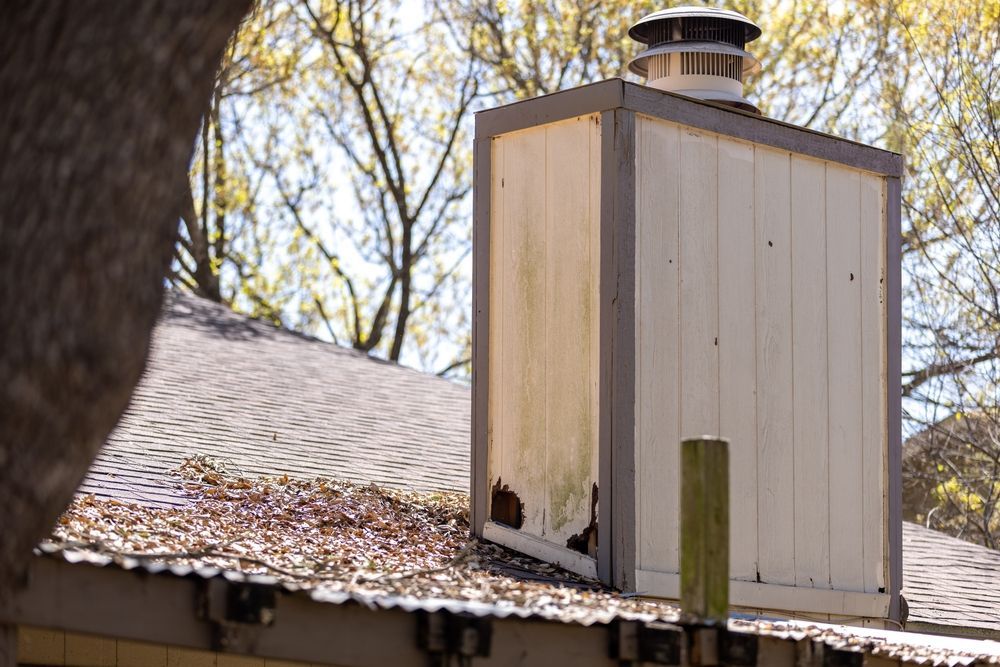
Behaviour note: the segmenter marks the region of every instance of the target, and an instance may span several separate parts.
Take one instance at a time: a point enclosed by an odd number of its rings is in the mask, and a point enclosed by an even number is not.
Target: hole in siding
[[[598,525],[597,518],[598,496],[598,486],[595,482],[592,487],[592,492],[590,518],[589,524],[584,529],[581,533],[571,536],[567,541],[566,546],[570,549],[596,558],[597,552]]]
[[[773,243],[772,241],[768,241],[768,245],[769,247],[773,247]]]
[[[853,281],[854,279],[854,274],[852,271],[850,274],[850,281]]]
[[[524,508],[519,496],[509,489],[508,485],[503,485],[499,477],[492,490],[490,517],[492,521],[506,525],[519,530],[523,523]]]

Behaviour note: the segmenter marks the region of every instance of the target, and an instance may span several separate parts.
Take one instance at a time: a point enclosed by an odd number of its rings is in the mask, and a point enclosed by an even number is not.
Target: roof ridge
[[[372,362],[385,367],[398,369],[403,372],[414,373],[424,379],[431,379],[459,388],[471,391],[469,385],[406,365],[369,354],[357,349],[322,339],[316,336],[277,325],[267,320],[236,311],[228,305],[211,300],[194,293],[174,288],[166,288],[161,320],[165,322],[169,318],[182,318],[197,314],[180,310],[179,306],[186,302],[194,307],[216,311],[213,315],[216,319],[220,316],[245,324],[262,327],[269,333],[281,336],[288,336],[305,342],[321,344],[327,351]]]

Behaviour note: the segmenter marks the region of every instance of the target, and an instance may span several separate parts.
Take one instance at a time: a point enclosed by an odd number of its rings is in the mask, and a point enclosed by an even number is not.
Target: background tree
[[[468,374],[470,110],[621,75],[639,47],[626,37],[627,26],[659,5],[589,0],[500,1],[436,0],[403,9],[379,0],[276,0],[265,5],[235,43],[219,81],[192,175],[193,199],[178,256],[175,281],[242,310],[385,357],[461,377]],[[904,192],[904,394],[908,436],[958,414],[996,415],[998,203],[997,100],[1000,4],[995,0],[909,2],[740,0],[724,4],[760,21],[764,36],[749,47],[763,61],[763,71],[749,82],[752,99],[771,117],[903,152],[908,160]]]
[[[174,282],[249,313],[397,361],[409,350],[408,364],[452,373],[467,365],[470,343],[468,313],[461,305],[468,301],[470,234],[466,219],[472,159],[467,148],[468,111],[478,92],[473,65],[444,48],[444,27],[419,13],[408,15],[382,0],[324,2],[299,0],[266,4],[241,33],[220,76],[192,174],[192,203],[184,220],[175,266]]]
[[[910,501],[906,510],[912,519],[996,549],[1000,544],[1000,326],[1000,106],[995,92],[1000,86],[1000,2],[970,2],[953,5],[902,6],[898,11],[905,33],[904,49],[914,67],[906,84],[908,93],[901,96],[901,137],[913,164],[904,193],[905,215],[909,223],[904,238],[906,280],[905,325],[908,333],[903,392],[912,438],[907,447],[904,470]]]
[[[5,510],[4,537],[0,546],[0,598],[11,590],[37,542],[67,504],[99,448],[121,414],[145,364],[149,336],[160,305],[192,143],[225,42],[249,6],[247,1],[153,0],[139,4],[91,2],[0,3],[0,227],[0,299],[6,305],[0,328],[0,503]]]
[[[996,91],[1000,82],[1000,6],[995,0],[890,4],[860,0],[845,3],[752,1],[724,4],[760,21],[764,35],[749,47],[763,62],[762,72],[751,80],[752,95],[765,115],[902,152],[907,157],[902,246],[905,276],[904,387],[908,435],[929,429],[906,448],[907,517],[921,521],[934,511],[934,526],[989,545],[997,545],[1000,462],[997,357],[1000,347],[1000,264],[1000,228],[998,196],[1000,185],[1000,123]],[[435,11],[454,28],[455,40],[469,57],[481,62],[494,97],[502,101],[533,96],[624,72],[627,60],[638,48],[624,33],[630,22],[658,7],[631,3],[552,0],[543,3],[436,1]]]

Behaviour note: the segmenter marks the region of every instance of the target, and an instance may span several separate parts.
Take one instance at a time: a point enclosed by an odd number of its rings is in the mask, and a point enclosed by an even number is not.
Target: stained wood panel
[[[730,570],[732,579],[755,581],[758,569],[756,406],[755,268],[754,237],[754,150],[753,145],[719,137],[718,143],[719,188],[718,192],[719,322],[719,404],[720,434],[730,440],[730,503],[731,531]]]
[[[791,584],[795,582],[794,557],[794,479],[792,355],[790,173],[790,154],[757,146],[755,157],[755,188],[754,193],[756,272],[756,306],[758,494],[759,558],[760,580],[766,583]]]
[[[498,361],[508,370],[499,391],[502,409],[491,414],[500,420],[503,440],[496,480],[516,494],[523,508],[523,531],[542,536],[545,504],[545,373],[546,369],[545,270],[546,255],[545,212],[546,208],[545,132],[543,128],[514,134],[504,140],[504,164],[498,185],[503,192],[501,239],[496,251],[502,254],[504,265],[504,279],[498,285],[502,310],[496,310],[502,328],[500,337],[490,341],[503,351]]]
[[[828,163],[826,173],[827,262],[828,354],[831,361],[829,371],[829,425],[830,525],[831,544],[830,548],[831,583],[834,588],[844,590],[864,590],[862,524],[863,519],[862,460],[862,344],[860,249],[860,175],[855,171]]]
[[[794,483],[794,529],[795,585],[824,588],[830,585],[829,557],[830,537],[828,525],[829,503],[828,433],[829,415],[827,328],[825,181],[825,164],[819,161],[793,156],[791,163],[791,198],[792,324]]]
[[[635,170],[635,405],[610,408],[635,410],[636,563],[643,582],[659,585],[678,571],[678,456],[681,437],[718,434],[731,439],[731,576],[742,583],[732,591],[753,591],[753,607],[785,605],[797,587],[809,588],[813,607],[838,591],[865,592],[838,612],[884,605],[886,534],[885,248],[885,194],[882,178],[840,165],[639,115],[636,119]],[[524,533],[560,548],[587,523],[598,458],[599,335],[601,128],[593,115],[501,136],[494,141],[491,227],[490,480],[502,479],[525,503]]]
[[[545,219],[544,318],[546,329],[544,338],[545,364],[545,512],[543,534],[558,544],[565,544],[572,535],[581,533],[589,521],[592,490],[592,451],[596,436],[592,420],[595,395],[591,391],[592,321],[596,319],[592,298],[597,289],[591,270],[591,181],[590,136],[594,122],[584,119],[548,126],[545,131]]]
[[[679,227],[680,139],[678,126],[641,118],[637,119],[636,172],[637,186],[636,207],[637,268],[636,275],[637,314],[636,331],[636,426],[637,560],[640,568],[669,572],[678,572],[679,489],[680,393],[679,354]]]
[[[490,405],[488,427],[490,441],[489,474],[491,488],[498,483],[515,494],[523,509],[522,531],[563,547],[590,524],[592,494],[597,472],[597,409],[599,249],[593,246],[599,239],[600,128],[594,115],[498,137],[493,141],[491,219]]]

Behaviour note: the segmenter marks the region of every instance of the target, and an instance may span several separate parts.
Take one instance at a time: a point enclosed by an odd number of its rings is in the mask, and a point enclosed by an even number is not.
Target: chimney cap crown
[[[642,43],[649,44],[651,39],[650,31],[653,24],[672,19],[691,18],[709,18],[729,20],[744,24],[745,32],[745,41],[750,42],[761,36],[762,32],[760,27],[741,13],[731,10],[700,6],[681,6],[656,11],[640,19],[628,30],[628,36],[634,40]]]

